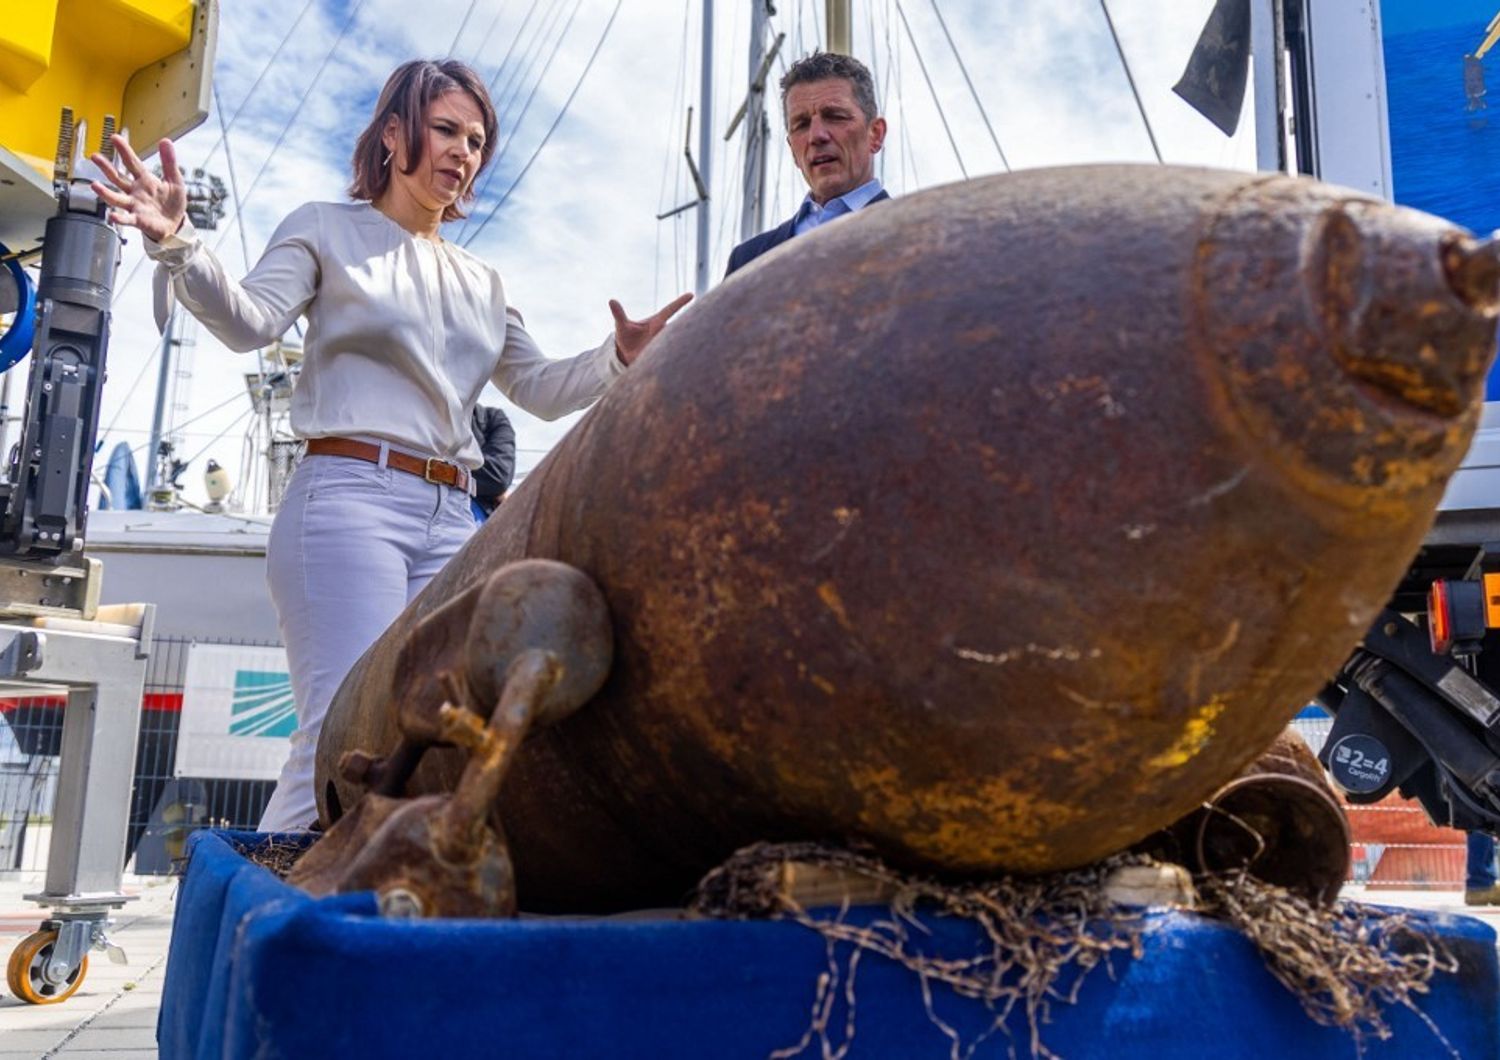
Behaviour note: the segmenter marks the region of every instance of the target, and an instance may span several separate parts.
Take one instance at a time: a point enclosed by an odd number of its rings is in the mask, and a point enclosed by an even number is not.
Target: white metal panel
[[[1454,474],[1440,503],[1440,510],[1492,509],[1500,506],[1500,402],[1487,402],[1484,408],[1480,427],[1460,469]]]
[[[1278,7],[1273,0],[1255,0],[1251,7],[1252,43],[1252,93],[1258,170],[1265,172],[1282,171],[1285,167],[1285,131],[1278,99],[1276,71],[1283,61],[1276,48],[1275,14]]]
[[[0,244],[11,250],[29,250],[40,243],[46,222],[57,210],[57,203],[50,183],[26,162],[0,146]]]
[[[1378,3],[1373,0],[1317,0],[1306,5],[1312,56],[1313,93],[1321,179],[1389,199],[1393,196],[1383,50]]]
[[[160,636],[205,640],[279,642],[279,625],[267,588],[265,554],[270,522],[269,518],[175,512],[164,513],[122,510],[90,512],[88,527],[88,554],[103,563],[102,603],[154,602],[157,606],[157,631]]]

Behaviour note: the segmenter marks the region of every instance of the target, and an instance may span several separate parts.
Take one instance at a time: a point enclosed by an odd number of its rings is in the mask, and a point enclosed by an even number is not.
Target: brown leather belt
[[[470,482],[470,472],[462,466],[433,458],[421,458],[388,447],[385,462],[387,467],[421,477],[428,482],[468,491]],[[348,438],[326,437],[308,440],[307,449],[308,455],[327,455],[351,458],[379,464],[381,457],[381,446]]]

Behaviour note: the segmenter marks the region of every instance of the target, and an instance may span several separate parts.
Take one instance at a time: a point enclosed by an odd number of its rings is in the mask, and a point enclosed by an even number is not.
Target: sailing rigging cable
[[[242,209],[238,186],[222,102],[215,84],[212,90],[215,110],[219,118],[224,146],[231,193],[237,211]],[[243,226],[239,226],[240,241],[244,265],[248,273],[251,266],[249,259],[248,243]],[[255,352],[258,371],[263,377],[265,373],[265,360],[261,350],[257,348]],[[285,368],[284,358],[278,357],[282,362],[281,368]]]
[[[521,126],[550,70],[582,5],[583,0],[575,0],[573,7],[555,40],[538,76],[531,88],[518,115],[512,123],[511,131],[497,150],[492,160],[496,171],[515,141]]]
[[[273,66],[303,20],[318,0],[308,0],[286,31],[252,83],[235,112],[226,123],[221,123],[221,136],[204,155],[201,165],[206,167],[208,162],[225,142],[228,130],[232,130],[254,97],[257,90]]]
[[[495,90],[502,74],[509,68],[509,64],[517,45],[524,35],[527,27],[539,4],[539,0],[532,1],[516,33],[512,36],[510,44],[505,54],[488,83],[488,89],[492,97],[496,99]]]
[[[508,113],[502,115],[501,108],[496,106],[493,101],[502,98],[509,93],[511,85],[520,69],[529,67],[530,41],[518,62],[519,66],[511,65],[517,46],[525,37],[526,31],[539,6],[540,0],[532,0],[503,57],[487,84],[492,100],[492,107],[497,113],[497,128],[504,119],[508,119]],[[495,168],[493,164],[475,191],[476,203],[483,195],[493,178]],[[496,89],[501,77],[509,71],[504,90],[497,95]],[[461,237],[468,230],[469,220],[466,216],[455,238]],[[557,0],[549,12],[557,10],[561,0]],[[539,28],[536,40],[540,38],[541,32]],[[487,33],[485,43],[489,40]]]
[[[258,171],[255,178],[236,211],[232,224],[241,224],[244,210],[243,204],[250,200],[274,157],[284,143],[290,130],[300,115],[312,92],[321,78],[330,61],[352,25],[365,0],[356,0],[339,33],[320,64],[312,80],[304,91],[290,117],[282,129],[280,134],[267,157]],[[105,433],[107,435],[123,412],[130,396],[143,377],[147,368],[152,364],[160,352],[158,347],[157,353],[147,359],[146,364],[126,395],[126,402],[122,402],[120,408],[110,426]],[[226,226],[220,233],[218,239],[214,242],[213,251],[217,251],[229,234],[229,230]],[[237,390],[233,396],[209,411],[215,411],[232,401],[240,400],[243,395]],[[176,425],[175,430],[181,431],[187,424]],[[232,119],[225,127],[233,124]],[[264,77],[264,69],[261,76]]]
[[[184,467],[190,466],[207,453],[210,448],[217,443],[227,434],[255,412],[253,403],[207,443],[196,453],[184,462]]]
[[[921,187],[916,158],[910,147],[910,137],[907,131],[910,127],[908,123],[904,105],[904,80],[901,64],[902,50],[899,36],[896,37],[893,63],[898,111],[901,148],[899,174],[901,178],[903,192]],[[909,167],[911,175],[909,183],[906,175]]]
[[[523,36],[525,25],[513,45],[523,40],[521,53],[508,65],[504,82],[497,87],[492,85],[492,96],[498,118],[503,122],[508,121],[512,107],[543,48],[544,43],[563,8],[564,0],[552,0],[533,28],[530,37]],[[534,14],[538,6],[534,0],[528,19]],[[495,81],[499,82],[501,70],[496,71]]]
[[[682,157],[674,148],[678,139],[676,121],[676,115],[680,114],[685,88],[685,78],[687,55],[687,40],[690,18],[690,0],[683,0],[683,31],[679,51],[679,65],[674,80],[674,92],[669,111],[674,117],[674,126],[667,139],[667,149],[664,155],[657,210],[658,217],[668,209],[667,191],[670,175],[681,177]],[[661,304],[660,289],[660,277],[662,265],[662,223],[659,219],[656,228],[656,245],[653,276],[654,284],[652,304]],[[674,218],[672,229],[675,271],[677,226]],[[673,170],[673,161],[678,161],[677,170]],[[680,282],[673,289],[682,289]],[[675,277],[680,278],[680,273],[674,271]],[[673,202],[677,201],[674,193]]]
[[[1107,0],[1100,0],[1100,6],[1139,111],[1158,164],[1164,161],[1152,127],[1123,48],[1120,38],[1108,8]]]
[[[939,97],[936,91],[919,48],[917,44],[901,0],[896,0],[895,4],[897,12],[900,17],[924,78],[964,179],[968,179],[968,174]]]
[[[728,254],[740,240],[738,223],[733,238],[726,248],[726,236],[731,213],[737,218],[743,213],[743,189],[738,178],[745,173],[749,140],[748,134],[736,138],[738,142],[737,157],[733,166],[726,165],[719,167],[723,170],[722,189],[718,200],[720,204],[718,229],[714,236],[715,255],[722,255],[727,259]]]
[[[505,142],[497,150],[497,156],[516,133],[518,121],[512,123],[511,118],[520,100],[523,88],[530,82],[533,92],[545,77],[551,62],[544,65],[535,83],[531,83],[531,75],[546,49],[547,43],[566,5],[566,0],[555,0],[543,19],[522,57],[523,61],[517,65],[508,79],[505,91],[497,110],[502,126],[508,126]],[[557,52],[554,43],[553,56]]]
[[[466,27],[478,4],[478,0],[471,0],[459,26],[452,43],[446,53],[446,58],[451,58],[455,55],[458,44]]]
[[[223,132],[222,138],[225,148],[227,169],[232,197],[235,203],[237,212],[241,209],[241,204],[236,173],[228,140],[223,107],[216,83],[212,90],[215,110],[218,116]],[[248,242],[242,225],[240,231],[240,242],[243,262],[247,272],[251,266],[248,249]]]
[[[267,156],[263,162],[244,197],[244,202],[248,204],[275,157],[283,145],[325,71],[364,5],[365,0],[355,0],[337,36],[327,52]],[[228,234],[227,226],[215,242],[213,249],[217,252]],[[238,209],[230,224],[243,224],[243,211]]]
[[[890,0],[886,0],[886,6],[884,22],[885,62],[884,74],[885,78],[880,97],[889,109],[891,99],[890,90],[892,72],[896,65],[894,57],[891,30],[892,21]],[[893,149],[882,152],[882,156],[879,160],[881,180],[885,184],[885,161],[887,156],[894,153]],[[904,127],[904,110],[900,112],[901,126],[895,131],[903,145],[907,136]],[[876,46],[872,40],[872,55]],[[900,85],[898,80],[897,87],[899,93]],[[902,187],[903,192],[908,189]]]
[[[565,0],[554,0],[538,25],[535,32],[512,67],[499,97],[500,102],[495,106],[498,127],[508,131],[492,155],[486,173],[475,189],[474,203],[480,203],[494,180],[506,149],[518,131],[519,118],[515,124],[510,121],[512,110],[522,87],[528,78],[542,52],[543,42],[550,34],[556,16],[563,10]],[[455,236],[455,241],[463,241],[473,221],[471,215],[464,219]],[[544,68],[532,91],[533,95],[548,71]],[[534,0],[528,19],[538,6]],[[495,80],[499,79],[501,70],[497,70]]]
[[[495,12],[490,23],[480,41],[472,53],[468,64],[477,69],[479,60],[495,31],[502,16],[509,6],[506,0],[502,0]]]
[[[740,179],[744,173],[748,135],[738,137],[737,157],[734,165],[715,165],[714,182],[719,186],[713,201],[719,204],[717,230],[711,233],[711,260],[720,256],[727,258],[728,251],[725,246],[728,225],[731,214],[737,219],[742,212],[743,190]],[[717,114],[732,114],[737,85],[732,77],[719,77],[717,86],[720,92]],[[732,57],[740,54],[744,45],[741,40],[741,30],[746,26],[743,19],[735,19],[730,21],[731,29],[727,54]],[[711,151],[720,151],[724,141],[717,135],[710,138]],[[723,63],[716,59],[715,68],[719,70],[730,70],[734,62]],[[737,235],[729,248],[739,241]],[[727,156],[721,156],[721,160],[727,162]],[[744,80],[748,83],[750,72]]]
[[[288,28],[253,82],[236,111],[226,124],[221,121],[221,137],[202,158],[201,167],[205,167],[226,139],[228,129],[233,127],[255,94],[256,90],[269,72],[302,20],[318,0],[307,0],[304,6]],[[142,254],[135,262],[123,282],[115,287],[111,300],[112,305],[117,302],[147,259]]]
[[[233,395],[213,407],[181,424],[175,426],[171,433],[176,434],[182,433],[187,427],[226,407],[230,404],[244,398],[243,392],[237,390]],[[150,445],[150,440],[131,449],[132,454],[148,449]],[[138,433],[136,432],[121,432],[125,433]]]
[[[823,22],[819,17],[820,10],[826,10],[826,4],[821,5],[814,2],[812,6],[812,25],[814,37],[814,49],[819,51],[826,50],[826,34]]]
[[[974,101],[1006,172],[1011,172],[1012,168],[1001,145],[982,101],[970,76],[965,63],[948,28],[938,4],[938,0],[930,0],[931,5]]]
[[[523,180],[537,158],[565,117],[608,37],[624,0],[617,0],[601,35],[580,74],[578,79],[555,119],[516,178],[492,207],[470,237],[462,244],[465,248],[474,241]]]
[[[160,351],[160,343],[154,345],[154,351],[144,359],[140,370],[127,390],[116,411],[109,423],[99,435],[100,439],[106,437],[115,431],[116,426],[128,407],[130,399],[155,363]]]

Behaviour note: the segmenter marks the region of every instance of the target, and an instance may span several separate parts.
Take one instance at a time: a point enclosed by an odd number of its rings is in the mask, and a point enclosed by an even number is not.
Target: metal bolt
[[[1386,636],[1395,636],[1397,632],[1397,625],[1392,622],[1387,622],[1382,629]]]
[[[65,963],[59,960],[48,961],[44,974],[45,978],[51,983],[58,984],[65,982],[71,970]]]
[[[393,888],[381,893],[379,897],[379,911],[385,917],[399,919],[415,919],[423,916],[423,904],[418,896],[403,888]]]
[[[366,787],[372,787],[372,777],[377,763],[373,757],[359,750],[353,750],[345,754],[339,764],[339,770],[344,779],[350,783]]]

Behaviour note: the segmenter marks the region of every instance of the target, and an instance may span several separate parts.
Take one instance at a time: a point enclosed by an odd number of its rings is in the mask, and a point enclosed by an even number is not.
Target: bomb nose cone
[[[1362,202],[1337,202],[1318,219],[1310,289],[1322,311],[1325,338],[1334,362],[1359,391],[1346,396],[1362,408],[1366,428],[1378,420],[1404,434],[1403,450],[1425,451],[1416,436],[1448,429],[1448,422],[1472,412],[1494,350],[1495,319],[1500,313],[1500,240],[1479,240],[1430,215]],[[1308,401],[1326,406],[1329,392],[1311,389]],[[1287,410],[1292,415],[1306,415],[1309,409]]]
[[[1466,236],[1459,236],[1448,241],[1442,252],[1442,263],[1447,280],[1455,293],[1471,308],[1487,316],[1494,316],[1500,309],[1500,238],[1476,239]]]

